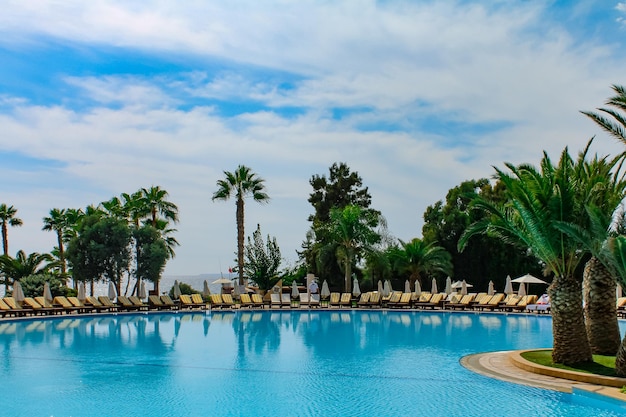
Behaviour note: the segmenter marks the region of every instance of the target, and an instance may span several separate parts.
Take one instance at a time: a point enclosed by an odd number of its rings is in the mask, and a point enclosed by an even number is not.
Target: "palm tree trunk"
[[[584,312],[587,335],[592,353],[603,355],[614,355],[620,347],[621,342],[616,309],[616,281],[607,269],[596,257],[592,257],[585,265],[583,277],[583,296],[585,301]]]
[[[3,250],[3,254],[8,257],[8,233],[6,221],[2,221],[2,230]],[[5,294],[7,294],[9,289],[9,280],[7,276],[5,275],[4,279],[5,287]]]
[[[61,272],[64,280],[65,279],[67,278],[66,269],[66,264],[64,251],[64,247],[62,237],[62,231],[58,230],[60,231],[57,231],[58,244],[59,248],[59,257],[61,264]]]
[[[239,285],[244,285],[244,201],[242,196],[238,196],[236,208],[237,234],[237,247],[238,267]]]
[[[553,348],[552,357],[554,362],[567,365],[571,365],[584,362],[590,362],[592,357],[584,322],[582,302],[582,291],[581,284],[573,277],[564,277],[556,276],[547,291],[550,297],[553,325]]]
[[[352,273],[351,268],[351,259],[347,259],[345,262],[345,292],[349,293],[353,292],[351,290],[351,277]]]

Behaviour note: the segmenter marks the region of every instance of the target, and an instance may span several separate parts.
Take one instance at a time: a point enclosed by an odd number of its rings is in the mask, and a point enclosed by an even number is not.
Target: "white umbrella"
[[[299,297],[299,292],[297,284],[295,280],[292,282],[292,286],[291,297],[294,299]]]
[[[378,282],[378,289],[377,287],[378,293],[382,294],[384,290],[382,281],[380,279]]]
[[[238,284],[237,283],[234,287],[234,289],[233,294],[237,297],[239,297],[241,294],[241,286]]]
[[[361,292],[358,281],[356,278],[353,281],[353,286],[352,295],[355,297],[359,297],[361,293]]]
[[[420,283],[416,279],[415,286],[415,292],[416,296],[420,296],[422,292]]]
[[[85,285],[83,281],[81,281],[78,286],[78,291],[77,298],[81,301],[85,301],[86,298],[86,294]]]
[[[488,292],[487,290],[488,295],[493,295],[495,294],[495,290],[493,281],[489,281]]]
[[[323,281],[321,292],[320,295],[324,300],[330,296],[330,291],[326,280]]]
[[[225,278],[221,278],[211,282],[214,284],[231,284],[231,280]]]
[[[13,298],[14,298],[16,302],[20,303],[24,301],[25,297],[22,287],[19,281],[15,280],[14,282],[13,289]]]
[[[405,283],[405,287],[404,292],[406,293],[410,293],[411,291],[410,283],[409,280],[406,280]]]
[[[623,290],[621,285],[619,284],[617,284],[616,289],[616,298],[621,298],[623,295]]]
[[[383,297],[387,297],[390,295],[392,291],[391,284],[389,280],[385,280],[383,287]]]
[[[44,299],[48,301],[52,301],[53,299],[52,294],[50,288],[50,286],[48,282],[45,282],[44,284],[43,295]]]
[[[108,292],[108,296],[111,300],[115,300],[117,296],[117,292],[114,284],[111,280],[111,282],[109,282]]]
[[[462,289],[464,283],[467,288],[472,288],[473,286],[472,284],[468,284],[465,280],[461,281],[454,281],[456,282],[452,283],[451,288],[457,290]]]
[[[526,294],[525,284],[523,283],[521,283],[518,292],[518,296],[525,296]]]
[[[505,294],[511,294],[514,292],[512,287],[511,278],[510,276],[507,276],[504,291]]]
[[[432,280],[431,294],[436,294],[438,292],[436,279],[434,277]]]
[[[467,295],[467,288],[468,286],[465,280],[462,281],[461,290],[461,295]]]
[[[173,288],[173,295],[174,299],[178,299],[180,297],[181,293],[180,287],[178,282],[179,281],[175,280]]]
[[[522,276],[515,279],[511,280],[511,282],[516,283],[523,283],[528,284],[532,283],[537,284],[548,284],[548,283],[544,281],[529,274],[527,274]]]
[[[446,278],[445,291],[446,294],[450,294],[452,292],[451,290],[452,288],[451,279],[449,276]]]
[[[211,294],[207,280],[204,280],[203,287],[203,296],[207,297],[207,299],[210,295]]]
[[[140,299],[144,299],[147,298],[147,293],[145,283],[144,281],[141,281],[139,289],[138,296]]]

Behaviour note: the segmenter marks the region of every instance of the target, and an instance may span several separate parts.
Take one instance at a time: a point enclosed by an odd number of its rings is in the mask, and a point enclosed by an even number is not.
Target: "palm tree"
[[[56,232],[59,252],[59,259],[61,267],[61,272],[64,279],[67,274],[64,245],[64,237],[66,234],[69,227],[66,213],[66,209],[60,209],[54,208],[50,210],[49,216],[43,218],[44,225],[42,230],[47,231],[52,231]]]
[[[156,227],[157,220],[159,214],[166,220],[174,223],[178,223],[178,207],[173,203],[166,200],[168,196],[168,192],[162,189],[158,186],[154,186],[149,189],[143,188],[141,190],[141,205],[148,211],[152,226]]]
[[[612,87],[616,95],[608,99],[605,104],[615,108],[597,108],[602,113],[597,113],[585,111],[581,112],[597,123],[600,127],[606,131],[612,136],[625,144],[626,144],[626,115],[620,112],[626,112],[626,88],[622,86],[614,85]]]
[[[49,254],[32,253],[27,256],[24,251],[21,250],[17,252],[15,259],[7,255],[0,256],[0,268],[5,275],[7,280],[7,286],[9,278],[14,281],[28,276],[47,272],[56,265],[56,263],[51,255]]]
[[[620,235],[609,240],[606,249],[613,255],[609,258],[613,261],[613,266],[622,285],[626,285],[626,236]],[[616,356],[615,369],[617,376],[626,377],[626,337],[623,338],[617,351]]]
[[[22,220],[16,217],[17,209],[12,206],[8,206],[4,203],[0,205],[0,219],[2,227],[3,250],[3,254],[8,256],[8,226],[17,227],[15,226],[20,226],[23,224]]]
[[[451,255],[442,247],[437,245],[436,242],[427,243],[417,237],[408,242],[404,242],[400,239],[401,247],[393,253],[393,258],[394,266],[400,271],[404,273],[408,273],[411,287],[414,291],[416,280],[422,285],[421,278],[424,274],[431,274],[437,272],[442,272],[448,275],[452,275],[452,266]]]
[[[582,305],[582,290],[580,281],[575,277],[575,271],[585,253],[578,241],[556,228],[556,223],[584,224],[585,210],[579,196],[580,188],[576,182],[575,164],[566,148],[562,153],[558,165],[554,165],[545,152],[539,170],[530,164],[516,166],[506,164],[512,175],[496,168],[496,177],[505,185],[508,201],[503,204],[493,203],[477,195],[471,203],[474,208],[482,210],[488,214],[485,218],[469,226],[459,241],[459,250],[463,249],[471,236],[481,233],[488,233],[507,242],[530,248],[535,256],[545,264],[546,272],[555,274],[548,291],[551,300],[553,321],[553,350],[552,355],[554,363],[571,364],[592,361],[592,356],[585,328]]]
[[[342,268],[344,272],[344,284],[345,292],[351,292],[352,274],[352,267],[363,253],[369,252],[376,243],[380,242],[382,236],[374,229],[381,224],[384,226],[384,219],[375,211],[363,209],[362,207],[355,205],[349,205],[341,209],[331,209],[330,216],[330,221],[327,226],[329,235],[333,243],[331,244],[336,244],[336,254],[337,258],[342,264]]]
[[[244,285],[244,199],[248,196],[252,196],[255,202],[264,203],[269,202],[270,197],[266,194],[264,184],[265,180],[257,176],[250,168],[240,164],[237,169],[233,172],[224,171],[225,178],[217,181],[218,190],[213,195],[212,200],[229,200],[233,195],[236,200],[237,245],[237,255],[238,266],[237,270],[239,277],[239,285]]]
[[[3,252],[4,256],[8,258],[8,226],[16,227],[22,225],[23,223],[21,219],[15,217],[17,209],[12,206],[8,206],[3,203],[0,206],[0,218],[2,229],[1,227],[2,232]],[[8,277],[5,277],[5,292],[8,291]]]

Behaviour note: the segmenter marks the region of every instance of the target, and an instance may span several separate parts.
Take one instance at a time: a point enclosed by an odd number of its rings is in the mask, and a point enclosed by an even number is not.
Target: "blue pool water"
[[[22,416],[314,416],[503,416],[520,415],[561,416],[618,416],[620,411],[597,406],[596,402],[577,401],[575,396],[498,381],[472,373],[458,364],[461,357],[471,353],[552,346],[551,318],[538,316],[432,312],[368,311],[239,311],[136,315],[105,315],[77,318],[60,318],[0,323],[1,415]]]

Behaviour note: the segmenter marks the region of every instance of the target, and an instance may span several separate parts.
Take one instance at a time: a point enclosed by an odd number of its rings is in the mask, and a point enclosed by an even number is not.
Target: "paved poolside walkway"
[[[574,388],[580,389],[613,398],[621,401],[625,401],[625,395],[621,393],[619,389],[610,387],[590,384],[551,376],[543,375],[521,369],[512,362],[509,351],[504,351],[500,352],[492,352],[476,354],[463,357],[460,362],[463,366],[472,371],[482,375],[513,383],[568,393],[572,393]]]

